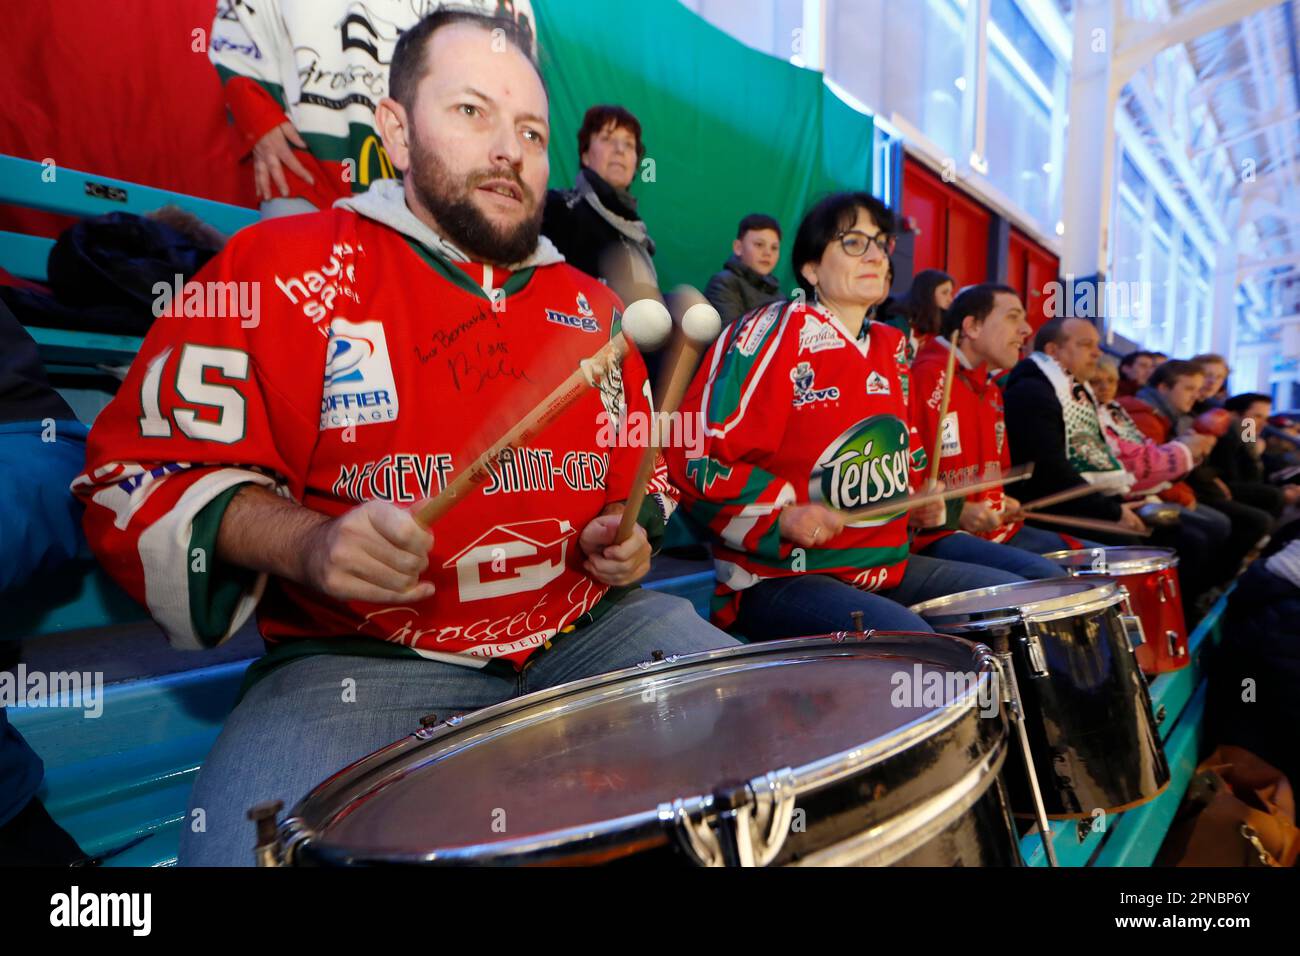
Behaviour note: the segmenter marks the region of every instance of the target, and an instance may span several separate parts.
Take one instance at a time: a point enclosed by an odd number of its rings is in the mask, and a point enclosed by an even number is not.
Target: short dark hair
[[[1145,350],[1135,350],[1122,357],[1119,361],[1119,368],[1127,370],[1132,367],[1137,360],[1144,357],[1151,358],[1155,358],[1155,353]]]
[[[1229,397],[1224,403],[1224,407],[1235,414],[1242,416],[1251,405],[1260,402],[1266,402],[1271,406],[1273,401],[1271,395],[1260,393],[1245,393]]]
[[[970,316],[975,318],[977,322],[983,322],[994,309],[997,294],[1010,294],[1019,297],[1019,292],[1006,284],[985,283],[970,286],[962,290],[943,314],[939,331],[944,338],[948,338],[961,327],[965,317]]]
[[[829,245],[841,233],[852,228],[860,209],[866,211],[880,230],[886,233],[893,233],[895,229],[894,214],[878,199],[865,191],[849,191],[829,194],[813,205],[804,216],[797,230],[792,255],[792,265],[798,285],[811,300],[816,290],[802,273],[802,266],[811,262],[819,262]]]
[[[642,138],[642,127],[635,115],[620,105],[601,104],[590,107],[586,112],[578,132],[578,155],[580,163],[582,155],[588,151],[592,137],[611,126],[626,129],[633,134],[636,144],[638,163],[644,158],[646,151]]]
[[[1045,352],[1045,347],[1049,344],[1059,344],[1065,337],[1064,326],[1069,317],[1054,317],[1041,326],[1035,336],[1033,343],[1034,351]]]
[[[425,54],[429,40],[440,29],[457,24],[468,23],[490,32],[501,30],[504,37],[524,55],[537,72],[545,91],[546,85],[533,52],[534,38],[525,21],[521,24],[505,16],[489,16],[468,8],[444,7],[424,17],[400,36],[394,49],[389,70],[389,95],[408,111],[413,110],[418,87],[427,72]]]
[[[782,231],[778,221],[774,217],[760,213],[751,213],[743,218],[739,224],[736,238],[741,240],[748,231],[773,230],[781,239]]]
[[[1148,384],[1154,387],[1162,385],[1172,386],[1178,378],[1204,374],[1204,370],[1199,362],[1193,361],[1172,359],[1157,367],[1151,377]]]

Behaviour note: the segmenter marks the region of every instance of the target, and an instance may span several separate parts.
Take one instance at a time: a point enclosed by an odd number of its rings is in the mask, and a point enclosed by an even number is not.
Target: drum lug
[[[1186,656],[1186,650],[1179,644],[1179,633],[1173,630],[1166,630],[1166,638],[1170,655],[1177,658]]]
[[[1126,632],[1131,651],[1146,643],[1144,632],[1140,618],[1133,612],[1129,593],[1126,587],[1121,586],[1119,590],[1122,596],[1122,603],[1124,611],[1119,617]]]
[[[1031,633],[1026,639],[1026,645],[1028,660],[1033,677],[1043,677],[1049,674],[1046,658],[1038,635]]]
[[[255,823],[257,843],[254,848],[255,865],[259,867],[279,867],[284,865],[281,841],[277,826],[277,818],[284,806],[283,801],[276,800],[256,804],[247,811],[247,818]]]
[[[786,768],[749,781],[719,787],[703,807],[691,812],[682,799],[659,805],[660,822],[674,832],[679,846],[696,865],[710,867],[734,866],[745,867],[766,866],[777,856],[790,829],[794,811],[795,793],[792,769]]]

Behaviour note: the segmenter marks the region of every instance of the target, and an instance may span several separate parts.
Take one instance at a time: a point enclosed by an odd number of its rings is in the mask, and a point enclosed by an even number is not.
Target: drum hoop
[[[595,688],[640,690],[627,679],[670,671],[694,672],[698,666],[738,659],[719,673],[732,673],[764,657],[780,658],[786,652],[803,650],[805,658],[841,656],[854,649],[907,650],[908,644],[948,649],[954,639],[969,647],[969,663],[981,676],[963,699],[933,710],[879,738],[792,768],[795,797],[818,791],[892,757],[920,741],[937,735],[970,713],[978,713],[978,686],[992,678],[993,653],[981,643],[950,635],[903,632],[840,633],[788,639],[717,649],[627,668],[549,688],[478,710],[453,726],[447,724],[403,738],[337,772],[298,801],[280,828],[286,845],[327,862],[447,863],[540,862],[562,858],[578,837],[619,845],[640,832],[663,832],[659,806],[622,817],[504,841],[408,854],[371,850],[354,851],[331,845],[322,833],[339,815],[371,794],[451,752],[518,729],[516,722],[473,732],[513,712],[523,712],[552,701],[559,706],[536,712],[527,722],[545,720],[598,702]],[[700,811],[711,798],[706,794],[695,794],[680,801],[690,811]],[[416,765],[397,766],[418,752],[424,758]]]
[[[1065,567],[1072,576],[1090,576],[1115,577],[1156,572],[1178,567],[1179,559],[1175,550],[1163,548],[1126,548],[1115,549],[1147,552],[1144,556],[1113,561],[1107,560],[1105,571],[1082,568]],[[1080,549],[1051,552],[1042,556],[1048,560],[1059,562],[1078,556],[1094,556],[1096,551],[1110,549]]]
[[[960,611],[943,613],[945,606],[955,603],[955,599],[1013,593],[1024,584],[1064,583],[1079,583],[1079,576],[1064,575],[1060,577],[1029,582],[1016,582],[967,591],[912,605],[909,609],[925,618],[929,623],[975,631],[1022,622],[1049,621],[1098,610],[1123,601],[1123,594],[1116,582],[1104,580],[1089,581],[1091,588],[1065,595],[1002,608],[990,608],[986,611]],[[1092,590],[1100,590],[1104,593],[1093,596]]]

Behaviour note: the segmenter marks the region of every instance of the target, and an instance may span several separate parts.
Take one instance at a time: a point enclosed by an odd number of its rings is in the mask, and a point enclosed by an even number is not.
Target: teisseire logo
[[[907,496],[909,488],[910,440],[907,425],[893,415],[876,415],[859,422],[830,444],[820,457],[810,477],[809,496],[812,501],[823,501],[834,508],[851,509],[880,503]],[[882,524],[893,519],[896,514],[860,523],[864,525]]]

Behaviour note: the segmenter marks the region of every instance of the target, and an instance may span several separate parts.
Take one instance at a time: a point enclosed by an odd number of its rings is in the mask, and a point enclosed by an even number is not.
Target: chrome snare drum
[[[1037,781],[1047,816],[1058,819],[1090,817],[1098,810],[1114,812],[1146,802],[1161,794],[1170,776],[1152,714],[1148,687],[1135,659],[1132,646],[1140,639],[1137,621],[1123,611],[1127,596],[1122,587],[1111,581],[1064,578],[1013,583],[958,594],[915,605],[912,610],[941,632],[979,640],[1012,665]],[[1032,815],[1035,810],[1018,749],[1006,777],[1015,814]]]
[[[942,635],[867,632],[768,642],[654,662],[538,692],[415,732],[330,777],[291,810],[271,845],[258,848],[263,861],[293,864],[578,865],[625,863],[724,865],[1016,865],[1021,859],[1000,775],[1010,739],[988,648]]]
[[[1133,609],[1142,622],[1145,641],[1136,651],[1138,663],[1146,674],[1157,674],[1180,669],[1190,664],[1188,633],[1183,609],[1177,569],[1178,557],[1172,549],[1149,547],[1104,547],[1090,549],[1056,552],[1044,555],[1072,576],[1087,577],[1105,577],[1119,581],[1128,591]]]

